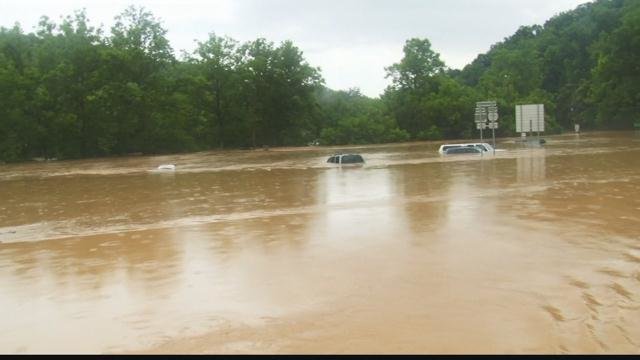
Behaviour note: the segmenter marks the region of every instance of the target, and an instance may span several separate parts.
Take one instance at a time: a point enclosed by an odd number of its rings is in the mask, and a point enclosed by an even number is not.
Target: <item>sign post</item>
[[[494,151],[494,156],[495,154],[495,149],[496,145],[495,140],[495,129],[497,128],[498,122],[497,124],[498,117],[497,106],[496,108],[490,109],[490,111],[488,115],[488,118],[490,122],[489,126],[492,130],[493,145]]]
[[[498,127],[498,109],[495,101],[483,101],[476,103],[475,120],[477,127],[480,131],[480,136],[481,142],[483,139],[482,130],[486,128],[492,129],[492,133],[494,153],[495,154],[496,143],[495,142],[495,131]],[[489,122],[487,125],[487,121]]]
[[[475,114],[475,118],[476,128],[481,131],[480,132],[480,137],[481,143],[483,140],[483,129],[485,129],[487,124],[486,123],[486,109],[481,107],[479,109],[477,106]]]

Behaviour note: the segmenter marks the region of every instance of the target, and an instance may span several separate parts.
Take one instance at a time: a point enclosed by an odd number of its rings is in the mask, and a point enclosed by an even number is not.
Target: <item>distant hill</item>
[[[571,11],[564,12],[553,17],[542,26],[523,26],[515,34],[492,46],[487,53],[481,54],[461,71],[453,71],[449,74],[461,83],[474,88],[487,98],[497,99],[509,116],[514,104],[529,101],[541,101],[545,103],[549,115],[563,128],[572,128],[573,123],[579,123],[585,128],[616,129],[631,129],[634,123],[640,121],[640,0],[600,0],[582,5]]]

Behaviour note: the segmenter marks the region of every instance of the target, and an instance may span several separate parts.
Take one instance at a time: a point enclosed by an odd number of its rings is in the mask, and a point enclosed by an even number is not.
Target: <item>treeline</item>
[[[401,129],[408,131],[413,139],[468,138],[477,132],[473,122],[474,102],[485,100],[497,100],[500,115],[498,136],[515,136],[515,104],[541,103],[545,105],[547,132],[555,133],[570,129],[577,123],[584,129],[631,129],[640,122],[640,20],[640,0],[600,0],[578,6],[575,10],[557,15],[542,25],[521,27],[515,34],[492,46],[486,54],[481,54],[462,70],[448,70],[426,39],[411,39],[405,44],[403,61],[386,69],[393,82],[381,98]]]
[[[640,2],[632,0],[600,0],[556,16],[542,26],[523,27],[461,70],[448,69],[427,39],[410,39],[405,43],[403,59],[385,69],[392,84],[376,100],[362,95],[358,90],[336,91],[324,87],[320,70],[308,64],[300,50],[288,40],[277,45],[264,39],[243,43],[212,34],[191,53],[184,53],[177,59],[166,37],[166,30],[150,12],[132,6],[119,15],[109,33],[91,26],[82,10],[56,24],[44,16],[33,33],[24,33],[20,27],[0,28],[0,161],[17,161],[35,157],[74,158],[137,153],[163,153],[225,148],[302,145],[317,141],[321,144],[354,144],[452,138],[473,138],[476,134],[473,114],[476,101],[497,100],[501,117],[498,135],[513,135],[515,103],[545,103],[548,130],[557,132],[578,122],[586,129],[625,129],[640,119],[640,67]]]
[[[166,31],[150,12],[131,7],[118,16],[108,36],[90,25],[83,10],[67,18],[58,26],[44,16],[35,33],[25,34],[18,26],[0,31],[0,159],[7,161],[38,157],[74,158],[118,154],[175,152],[227,147],[298,145],[319,136],[322,115],[315,96],[323,84],[319,71],[304,60],[302,52],[289,41],[276,45],[263,39],[241,44],[229,38],[211,35],[206,41],[199,43],[196,50],[177,61],[166,37]]]
[[[488,53],[480,55],[461,71],[451,71],[450,75],[466,86],[476,89],[484,98],[497,100],[507,125],[513,126],[514,104],[529,102],[544,103],[551,128],[572,128],[575,122],[588,129],[631,129],[635,123],[640,122],[640,66],[640,0],[600,0],[578,6],[575,10],[559,14],[540,26],[521,27],[514,35],[493,46]]]

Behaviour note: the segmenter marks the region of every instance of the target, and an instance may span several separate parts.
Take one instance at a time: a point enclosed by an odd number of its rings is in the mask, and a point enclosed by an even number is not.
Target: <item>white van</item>
[[[483,153],[490,152],[492,152],[494,149],[490,144],[486,143],[462,143],[458,144],[445,144],[441,145],[438,151],[441,155],[444,155],[446,150],[451,149],[449,148],[464,147],[475,147],[483,151]]]

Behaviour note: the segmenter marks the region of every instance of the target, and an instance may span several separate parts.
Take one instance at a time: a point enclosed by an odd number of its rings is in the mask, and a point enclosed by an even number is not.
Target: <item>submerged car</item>
[[[158,166],[156,170],[161,171],[175,171],[176,167],[176,165],[174,164],[165,164]]]
[[[494,150],[492,146],[490,144],[486,143],[462,143],[458,144],[445,144],[441,145],[438,151],[441,154],[445,154],[447,150],[455,148],[461,148],[459,147],[468,148],[477,148],[481,150],[483,152],[487,152],[492,151]]]
[[[476,147],[455,147],[445,150],[444,155],[463,154],[482,154],[483,152],[482,148]]]
[[[357,154],[338,154],[331,156],[327,161],[327,163],[342,164],[363,164],[365,161],[361,155]]]

